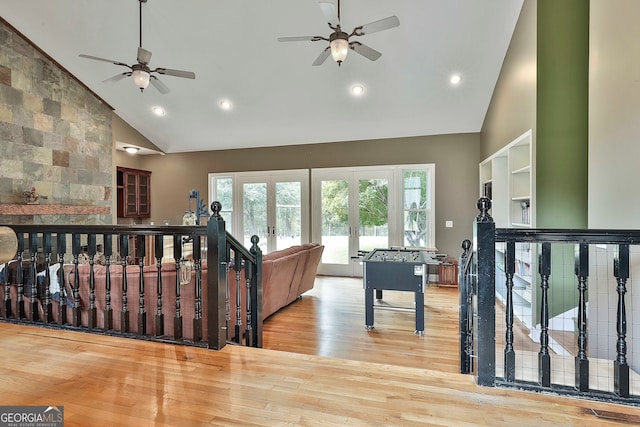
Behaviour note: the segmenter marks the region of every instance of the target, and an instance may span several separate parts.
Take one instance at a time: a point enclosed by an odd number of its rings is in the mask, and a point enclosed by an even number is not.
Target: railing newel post
[[[207,326],[208,328],[208,347],[219,351],[226,345],[227,329],[225,322],[226,313],[225,306],[227,281],[226,240],[225,222],[220,215],[222,207],[219,201],[214,201],[211,206],[212,215],[207,224],[207,253],[208,267],[207,286],[208,296],[207,300],[208,310]]]
[[[251,343],[253,347],[262,348],[263,338],[262,293],[262,252],[258,244],[259,238],[256,234],[251,237],[252,246],[250,249],[250,253],[254,256],[255,262],[253,266],[253,272],[251,280],[251,290],[250,294],[251,308],[252,336]]]
[[[476,245],[475,249],[477,266],[477,339],[477,384],[485,386],[495,386],[495,347],[496,343],[495,328],[495,224],[488,211],[491,207],[491,200],[485,197],[478,199],[477,205],[479,213],[474,222],[473,228]]]

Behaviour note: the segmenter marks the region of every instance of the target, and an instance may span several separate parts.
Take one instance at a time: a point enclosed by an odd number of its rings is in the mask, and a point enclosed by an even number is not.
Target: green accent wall
[[[582,0],[537,0],[537,98],[536,107],[537,123],[536,158],[536,200],[537,204],[536,219],[538,228],[586,228],[588,224],[588,105],[589,75],[589,2]]]
[[[576,229],[588,227],[588,103],[589,81],[589,2],[582,0],[537,0],[537,79],[536,103],[537,129],[536,154],[536,223],[538,228],[567,228]],[[572,245],[553,245],[552,269],[549,291],[549,316],[554,317],[576,306],[576,281],[573,269],[573,254]],[[538,291],[538,307],[540,307],[541,295]],[[539,310],[535,313],[536,323],[539,319]]]

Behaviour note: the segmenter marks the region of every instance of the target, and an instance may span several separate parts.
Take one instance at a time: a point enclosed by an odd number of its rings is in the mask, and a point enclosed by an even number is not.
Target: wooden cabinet
[[[150,196],[151,172],[149,171],[117,167],[117,216],[123,218],[150,218]]]

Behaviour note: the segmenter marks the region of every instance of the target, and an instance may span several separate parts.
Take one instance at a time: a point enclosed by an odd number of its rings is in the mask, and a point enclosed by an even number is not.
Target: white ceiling
[[[321,67],[310,65],[327,45],[325,41],[277,43],[278,36],[330,35],[330,31],[316,0],[149,0],[143,6],[143,47],[154,54],[149,65],[196,72],[196,80],[165,76],[159,77],[172,91],[164,96],[151,86],[141,94],[129,78],[112,84],[101,81],[128,69],[113,64],[80,58],[81,53],[134,64],[139,38],[137,0],[0,0],[1,16],[112,106],[117,114],[166,153],[456,133],[479,132],[523,1],[519,0],[341,0],[341,25],[345,30],[396,14],[401,26],[361,37],[359,41],[383,53],[374,63],[351,51],[340,68],[329,57]],[[365,85],[365,94],[355,99],[348,91],[355,82]],[[461,73],[463,81],[457,87],[448,82],[451,73]],[[234,106],[228,112],[218,108],[220,99],[229,99]],[[157,104],[168,111],[164,117],[156,117],[150,109]]]

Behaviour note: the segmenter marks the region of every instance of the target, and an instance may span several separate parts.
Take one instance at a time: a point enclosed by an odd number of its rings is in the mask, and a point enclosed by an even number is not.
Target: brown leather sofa
[[[305,292],[313,288],[315,277],[324,247],[322,245],[310,243],[289,248],[264,255],[262,265],[263,280],[262,309],[263,320],[294,301]],[[176,270],[174,262],[164,262],[161,266],[160,273],[162,284],[162,312],[164,316],[164,335],[172,336],[174,331],[174,323],[176,295]],[[146,313],[146,332],[151,335],[155,334],[155,318],[158,300],[157,296],[158,270],[157,265],[143,266],[144,288],[144,308]],[[127,285],[127,296],[130,324],[129,331],[138,332],[139,294],[140,269],[139,265],[126,265]],[[195,272],[192,272],[190,284],[180,285],[183,338],[193,339],[193,327],[195,292]],[[110,268],[111,297],[110,304],[113,311],[113,330],[121,330],[120,314],[122,310],[122,277],[123,269],[120,264],[112,264]],[[106,266],[95,264],[93,269],[95,288],[96,323],[98,328],[104,328],[104,317],[103,312],[106,306]],[[79,289],[82,325],[89,326],[90,291],[89,286],[90,266],[86,264],[78,265]],[[206,287],[207,273],[207,264],[204,260],[201,271],[203,287],[202,294],[203,337],[207,335],[207,291]],[[230,313],[231,323],[235,323],[236,275],[234,270],[230,270],[228,276]],[[75,281],[74,265],[65,265],[65,284],[69,298],[73,298],[71,291]],[[17,299],[17,286],[11,286],[11,298],[15,307]],[[58,319],[58,301],[53,301],[53,321]],[[241,276],[240,287],[243,297],[246,292],[243,269]],[[4,300],[4,286],[0,286],[0,300]],[[30,303],[27,297],[25,303],[27,313],[30,313]],[[68,307],[67,316],[71,320],[72,311]]]

